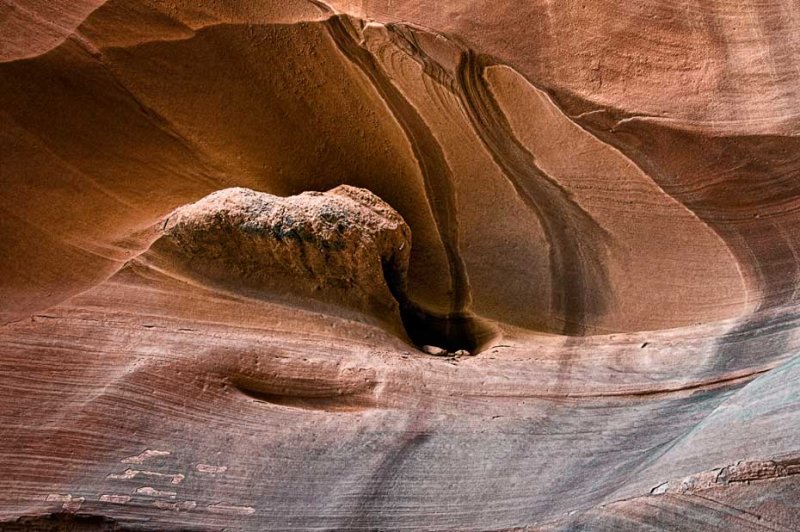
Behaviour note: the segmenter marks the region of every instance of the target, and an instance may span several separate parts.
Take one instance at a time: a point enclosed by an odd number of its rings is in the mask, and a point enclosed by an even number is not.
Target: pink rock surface
[[[267,529],[586,530],[798,530],[800,289],[799,17],[792,2],[553,2],[280,0],[215,2],[135,0],[79,2],[0,1],[0,479],[0,529],[263,530]]]

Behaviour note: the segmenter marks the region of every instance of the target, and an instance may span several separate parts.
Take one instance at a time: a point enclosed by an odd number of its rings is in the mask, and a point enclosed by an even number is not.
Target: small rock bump
[[[441,348],[436,346],[425,345],[421,348],[425,353],[436,356],[445,356],[448,354],[447,350]]]

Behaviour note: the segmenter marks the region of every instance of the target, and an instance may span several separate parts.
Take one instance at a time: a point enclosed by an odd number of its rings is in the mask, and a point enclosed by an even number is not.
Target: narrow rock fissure
[[[271,392],[262,390],[245,380],[239,380],[234,383],[234,387],[243,394],[259,402],[285,407],[306,410],[315,410],[333,412],[357,412],[371,407],[372,403],[367,398],[352,394],[333,394],[319,396],[308,394]]]
[[[452,296],[449,305],[449,312],[445,314],[433,314],[405,298],[405,292],[387,275],[387,283],[400,304],[402,321],[409,338],[418,346],[435,346],[451,352],[466,350],[472,353],[484,342],[480,338],[489,335],[489,330],[479,324],[478,320],[466,310],[471,301],[471,292],[465,265],[459,249],[459,223],[455,205],[454,180],[439,143],[413,106],[402,95],[376,63],[374,57],[357,39],[358,31],[348,17],[332,17],[327,22],[327,27],[333,41],[346,57],[371,80],[385,102],[391,109],[408,139],[419,165],[434,218],[447,258]]]

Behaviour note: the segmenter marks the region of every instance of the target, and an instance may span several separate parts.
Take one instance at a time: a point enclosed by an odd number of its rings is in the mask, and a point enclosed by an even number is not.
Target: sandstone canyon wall
[[[486,0],[1,0],[0,22],[0,530],[512,530],[800,530],[800,7],[788,0],[490,2]]]

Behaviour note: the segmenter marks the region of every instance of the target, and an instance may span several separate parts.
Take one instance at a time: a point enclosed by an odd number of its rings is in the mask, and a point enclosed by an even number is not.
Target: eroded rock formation
[[[407,271],[411,245],[410,230],[400,216],[389,206],[368,191],[344,185],[325,193],[309,192],[284,199],[242,188],[226,189],[212,194],[193,204],[176,209],[162,223],[162,234],[142,258],[182,272],[200,283],[211,283],[227,290],[252,293],[254,297],[312,298],[350,308],[370,316],[399,333],[402,329],[399,302],[405,302]]]
[[[0,4],[0,399],[0,519],[1,527],[175,530],[351,529],[734,530],[797,528],[800,407],[796,391],[800,281],[799,15],[793,2],[593,2],[371,1],[7,0]]]

